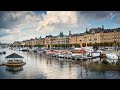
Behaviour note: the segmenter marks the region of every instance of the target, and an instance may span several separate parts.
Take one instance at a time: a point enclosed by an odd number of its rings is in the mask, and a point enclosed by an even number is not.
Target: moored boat
[[[118,60],[118,57],[116,53],[109,53],[105,55],[107,56],[106,57],[109,59]]]
[[[8,62],[3,64],[4,66],[13,67],[19,67],[25,65],[26,63],[19,60],[14,60],[16,61],[10,60]]]
[[[2,64],[5,66],[12,67],[20,67],[26,64],[27,63],[23,62],[22,58],[23,60],[23,57],[15,53],[12,54],[5,57],[5,58],[9,59],[6,63]]]

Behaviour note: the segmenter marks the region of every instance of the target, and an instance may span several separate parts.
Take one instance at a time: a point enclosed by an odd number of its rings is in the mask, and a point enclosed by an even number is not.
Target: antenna
[[[104,25],[102,25],[102,29],[104,29]]]

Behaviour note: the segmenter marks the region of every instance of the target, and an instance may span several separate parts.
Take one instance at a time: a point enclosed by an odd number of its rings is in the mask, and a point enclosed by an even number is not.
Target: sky
[[[44,38],[47,35],[57,35],[61,32],[60,31],[66,35],[70,34],[69,33],[70,30],[72,34],[78,33],[82,33],[86,31],[86,28],[88,28],[88,30],[92,28],[102,27],[103,24],[105,29],[119,28],[120,26],[120,11],[0,11],[0,42],[5,43],[12,43],[15,41],[20,41],[27,40],[32,38],[34,39],[35,37],[39,38],[40,36]]]

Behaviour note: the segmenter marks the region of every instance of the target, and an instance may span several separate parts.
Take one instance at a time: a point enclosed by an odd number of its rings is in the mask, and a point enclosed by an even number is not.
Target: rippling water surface
[[[120,77],[120,72],[113,71],[109,71],[103,72],[93,70],[95,71],[93,71],[84,67],[83,68],[80,64],[76,64],[76,63],[62,61],[62,59],[54,58],[50,58],[44,55],[42,55],[42,56],[36,53],[32,52],[28,52],[16,51],[8,50],[6,55],[0,55],[0,63],[2,63],[2,61],[6,61],[6,59],[4,57],[10,54],[15,52],[16,53],[23,56],[25,58],[22,60],[26,62],[26,65],[24,65],[22,70],[17,72],[14,72],[6,70],[6,66],[0,66],[0,79],[119,79]]]

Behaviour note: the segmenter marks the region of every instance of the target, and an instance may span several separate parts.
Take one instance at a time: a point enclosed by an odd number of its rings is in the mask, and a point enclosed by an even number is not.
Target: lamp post
[[[66,48],[66,35],[65,37],[65,50]]]
[[[97,39],[95,38],[94,37],[95,44],[95,46],[94,44],[96,51],[98,48],[98,47],[96,43]]]
[[[52,47],[53,39],[50,39],[51,43],[50,42],[51,46],[50,44],[50,50]]]
[[[59,47],[61,50],[61,40],[59,39],[58,43],[59,41]]]
[[[86,47],[87,50],[87,38],[85,33],[85,37]]]
[[[116,29],[114,32],[114,41],[115,49],[116,51],[117,39],[115,33],[116,33]]]
[[[80,40],[80,45],[82,49],[82,40]]]
[[[114,38],[114,39],[115,51],[116,49],[116,45],[117,41],[116,43],[116,38]]]

